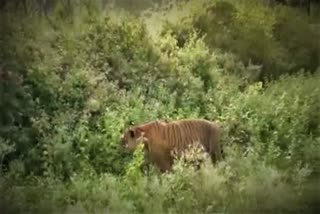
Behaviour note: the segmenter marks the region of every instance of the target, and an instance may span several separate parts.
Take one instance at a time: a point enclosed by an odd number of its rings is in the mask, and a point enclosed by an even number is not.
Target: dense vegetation
[[[14,12],[8,4],[1,14],[0,46],[0,213],[100,212],[117,213],[308,213],[319,211],[320,175],[320,24],[318,17],[309,15],[297,8],[285,5],[269,5],[257,0],[193,0],[157,7],[141,13],[100,6],[92,1],[75,1],[71,5],[57,4],[45,13],[26,12],[26,7],[19,7]],[[194,171],[190,164],[177,159],[174,173],[161,175],[154,169],[147,175],[139,169],[144,159],[140,150],[130,155],[118,149],[120,131],[129,124],[150,121],[158,118],[172,120],[183,118],[203,118],[219,122],[223,130],[222,138],[225,160],[213,167],[208,161],[199,171]],[[195,151],[187,158],[192,158],[199,154]]]

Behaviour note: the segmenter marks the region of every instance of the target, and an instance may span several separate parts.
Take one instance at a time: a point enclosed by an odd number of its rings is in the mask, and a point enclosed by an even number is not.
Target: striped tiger
[[[219,127],[216,123],[202,119],[182,119],[177,121],[167,122],[157,120],[143,124],[137,125],[130,128],[123,132],[120,139],[120,146],[124,149],[130,151],[134,151],[140,142],[144,143],[145,153],[146,156],[150,162],[160,169],[161,172],[170,171],[172,170],[173,160],[172,152],[174,151],[178,154],[184,151],[188,146],[197,142],[201,143],[206,153],[210,155],[212,161],[214,164],[217,160],[221,160],[221,151],[219,139]]]

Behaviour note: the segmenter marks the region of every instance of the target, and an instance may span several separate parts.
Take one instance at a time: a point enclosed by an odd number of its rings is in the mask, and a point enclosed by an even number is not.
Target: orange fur
[[[140,138],[145,145],[145,151],[147,156],[151,163],[155,165],[163,172],[170,171],[173,163],[173,158],[171,153],[174,149],[179,153],[186,149],[189,144],[200,142],[206,151],[211,157],[213,162],[221,159],[221,151],[219,143],[219,128],[217,124],[203,119],[184,119],[171,122],[154,121],[144,124],[135,126],[125,132],[121,138],[122,146],[126,147],[131,150],[135,149]]]

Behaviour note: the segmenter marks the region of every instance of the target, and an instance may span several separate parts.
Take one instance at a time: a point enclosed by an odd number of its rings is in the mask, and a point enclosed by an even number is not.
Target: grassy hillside
[[[271,8],[260,1],[248,0],[234,1],[224,0],[206,1],[194,0],[151,8],[143,13],[133,13],[117,8],[104,8],[90,1],[67,5],[59,3],[44,13],[26,11],[20,6],[14,10],[9,7],[1,11],[0,48],[0,208],[4,213],[73,213],[77,211],[87,213],[165,213],[311,213],[319,210],[320,132],[320,50],[318,21],[296,8],[280,5]],[[200,171],[194,171],[192,165],[180,160],[176,161],[174,173],[161,175],[154,168],[148,175],[139,169],[144,159],[140,150],[133,154],[122,153],[118,148],[120,131],[129,124],[150,121],[158,118],[172,120],[183,118],[203,118],[216,121],[221,125],[225,160],[214,167],[206,161]],[[188,157],[192,159],[199,154],[193,150]]]

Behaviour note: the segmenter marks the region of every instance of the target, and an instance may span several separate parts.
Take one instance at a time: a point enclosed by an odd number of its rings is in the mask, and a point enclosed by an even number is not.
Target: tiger
[[[213,164],[222,159],[220,144],[220,129],[217,123],[202,119],[182,119],[169,122],[168,120],[164,121],[157,120],[142,124],[133,126],[123,131],[120,140],[120,147],[127,151],[132,151],[136,149],[139,143],[144,143],[144,149],[145,157],[147,161],[154,165],[162,172],[172,171],[172,168],[174,160],[172,153],[174,151],[178,154],[184,151],[188,146],[197,142],[201,144],[205,151],[211,158]]]

